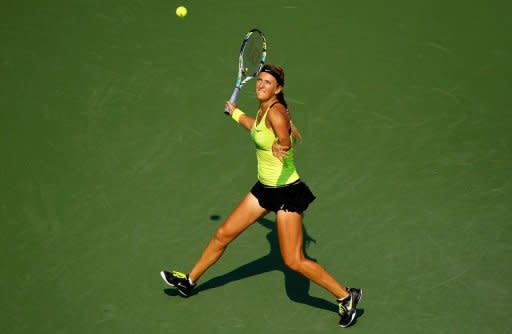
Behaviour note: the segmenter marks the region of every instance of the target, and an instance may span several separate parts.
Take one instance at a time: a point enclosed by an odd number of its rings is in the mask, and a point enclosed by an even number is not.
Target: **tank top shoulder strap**
[[[266,119],[266,117],[268,113],[275,105],[281,103],[278,101],[276,101],[270,105],[267,109],[262,118],[262,120]]]
[[[279,101],[276,101],[270,105],[266,110],[261,119],[258,123],[258,125],[264,122],[265,122],[268,112],[277,104],[283,104]],[[290,120],[290,125],[291,123],[291,118]]]
[[[267,112],[275,105],[280,103],[280,101],[276,101],[270,105],[267,110]]]

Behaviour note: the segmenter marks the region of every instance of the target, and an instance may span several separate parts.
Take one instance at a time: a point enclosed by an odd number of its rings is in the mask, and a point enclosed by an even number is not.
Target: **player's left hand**
[[[283,146],[280,144],[278,139],[276,139],[273,144],[272,147],[272,151],[273,155],[277,158],[283,163],[284,163],[284,160],[288,158],[288,153],[289,147],[285,146]]]

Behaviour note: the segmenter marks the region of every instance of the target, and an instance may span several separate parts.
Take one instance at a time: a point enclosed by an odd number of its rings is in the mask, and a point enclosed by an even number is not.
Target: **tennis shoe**
[[[196,285],[190,283],[189,275],[180,272],[174,271],[170,272],[166,271],[161,271],[160,274],[163,280],[169,285],[176,288],[181,295],[185,297],[190,297],[191,291]]]
[[[356,308],[358,303],[362,296],[362,289],[352,288],[347,288],[348,296],[340,300],[339,298],[337,301],[339,306],[339,310],[338,312],[340,316],[339,326],[344,328],[348,327],[352,324],[356,317]]]

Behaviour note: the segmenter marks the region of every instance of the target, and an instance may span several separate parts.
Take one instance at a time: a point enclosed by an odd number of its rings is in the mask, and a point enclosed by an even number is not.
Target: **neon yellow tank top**
[[[272,154],[272,145],[277,138],[274,134],[272,130],[267,128],[266,122],[267,111],[258,124],[256,119],[250,132],[252,138],[255,143],[258,169],[258,180],[263,184],[269,186],[280,186],[293,183],[299,179],[294,162],[294,152],[293,141],[292,146],[288,152],[288,157],[282,162]]]

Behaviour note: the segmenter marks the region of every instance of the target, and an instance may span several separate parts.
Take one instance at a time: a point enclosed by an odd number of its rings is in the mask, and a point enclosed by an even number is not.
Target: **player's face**
[[[258,100],[262,102],[269,100],[281,91],[281,86],[279,86],[276,79],[271,74],[264,72],[260,72],[257,79],[256,84],[256,96]]]

